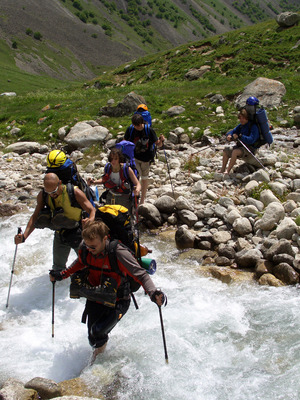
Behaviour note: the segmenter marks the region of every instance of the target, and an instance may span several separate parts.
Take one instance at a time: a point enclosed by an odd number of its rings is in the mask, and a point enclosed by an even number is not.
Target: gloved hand
[[[151,301],[156,303],[158,306],[165,305],[166,307],[167,303],[167,297],[160,289],[156,289],[154,293],[151,296]]]
[[[61,281],[63,279],[60,271],[55,270],[51,270],[49,271],[50,279],[51,281],[51,277],[55,279],[55,281]]]

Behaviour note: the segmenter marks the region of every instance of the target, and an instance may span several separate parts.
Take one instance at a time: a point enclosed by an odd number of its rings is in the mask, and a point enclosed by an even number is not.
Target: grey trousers
[[[52,269],[57,270],[62,270],[66,268],[67,261],[71,250],[73,248],[77,255],[78,253],[79,247],[74,248],[62,242],[62,241],[58,232],[55,232],[54,236],[53,245],[53,264]]]

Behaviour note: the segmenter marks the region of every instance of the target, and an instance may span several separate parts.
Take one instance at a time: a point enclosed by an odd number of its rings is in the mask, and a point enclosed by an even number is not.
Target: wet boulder
[[[263,258],[263,256],[261,252],[257,249],[244,249],[235,254],[235,260],[239,268],[255,268],[258,261],[259,260]]]
[[[189,248],[194,248],[194,245],[195,235],[186,228],[187,227],[182,226],[180,227],[179,227],[175,234],[175,238],[176,246],[179,250],[181,250]]]
[[[289,285],[293,285],[299,283],[299,274],[295,271],[293,267],[286,263],[281,263],[279,264],[274,266],[272,270],[273,275],[279,279],[283,282]]]

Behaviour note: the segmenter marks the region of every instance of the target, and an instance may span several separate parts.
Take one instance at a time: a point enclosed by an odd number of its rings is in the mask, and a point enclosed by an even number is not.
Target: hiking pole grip
[[[7,300],[6,304],[6,308],[8,308],[10,293],[12,282],[12,280],[14,272],[14,268],[16,259],[17,249],[18,244],[16,244],[15,249],[13,261],[11,271],[10,283],[9,286]],[[17,233],[18,235],[22,233],[22,231],[21,227],[18,227]]]
[[[53,281],[52,282],[52,338],[54,338],[54,312],[55,296],[55,283],[57,282]]]
[[[162,315],[161,307],[162,306],[158,305],[160,319],[162,335],[164,348],[165,358],[166,363],[168,363],[168,356],[166,342],[164,328],[163,320]]]

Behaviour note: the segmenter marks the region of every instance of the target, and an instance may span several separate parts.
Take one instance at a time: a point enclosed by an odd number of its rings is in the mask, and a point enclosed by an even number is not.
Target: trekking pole
[[[205,146],[195,153],[191,154],[192,156],[195,155],[199,154],[201,152],[210,148],[211,147],[215,146],[216,145],[208,146],[209,145]]]
[[[15,249],[15,251],[13,261],[11,272],[10,282],[9,287],[7,299],[6,308],[8,307],[9,301],[10,292],[11,288],[13,275],[14,273],[14,269],[16,258],[18,244],[16,244]],[[18,227],[17,235],[22,233],[22,231],[21,227]]]
[[[54,338],[54,312],[55,296],[55,285],[56,281],[52,281],[52,338]]]
[[[137,234],[136,234],[138,250],[137,253],[138,253],[137,256],[139,262],[141,265],[141,258],[140,247],[139,238],[138,223],[138,219],[137,202],[137,198],[135,195],[135,199],[136,217],[136,224],[137,230],[136,228]],[[133,292],[130,293],[130,294],[133,301],[134,305],[136,309],[136,310],[140,308],[139,307]]]
[[[171,185],[171,187],[173,195],[174,200],[175,200],[175,196],[173,188],[173,186],[171,178],[169,166],[166,153],[165,148],[164,142],[163,144],[163,148],[166,161],[168,172]]]
[[[159,311],[160,319],[162,334],[164,348],[165,358],[166,363],[168,363],[168,358],[166,342],[164,328],[163,320],[162,315],[161,307],[162,306],[158,305]]]
[[[238,142],[252,155],[257,162],[261,165],[263,169],[267,171],[267,170],[261,162],[250,150],[241,140],[237,139],[237,143]]]

